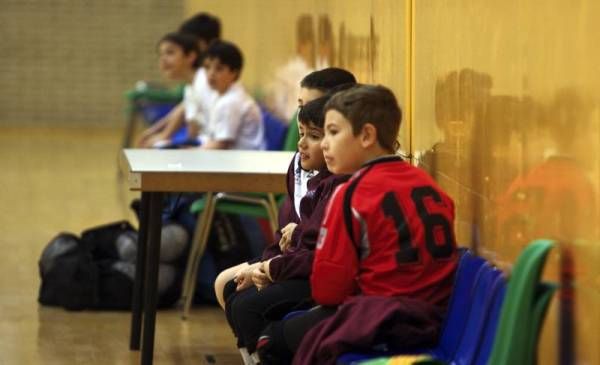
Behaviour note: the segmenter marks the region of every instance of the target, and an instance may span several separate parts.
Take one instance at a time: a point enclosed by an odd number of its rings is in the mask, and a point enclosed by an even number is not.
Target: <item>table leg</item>
[[[143,296],[146,252],[148,233],[149,203],[149,193],[141,193],[140,225],[138,239],[135,278],[132,299],[132,311],[130,337],[130,350],[140,350],[140,337],[142,325],[142,309],[143,311],[142,300]]]
[[[149,209],[150,215],[148,221],[148,232],[149,236],[146,257],[144,296],[144,318],[143,333],[142,356],[142,365],[151,365],[153,360],[154,339],[157,301],[158,267],[159,263],[161,233],[162,223],[161,221],[163,193],[154,192],[150,194],[150,205]]]

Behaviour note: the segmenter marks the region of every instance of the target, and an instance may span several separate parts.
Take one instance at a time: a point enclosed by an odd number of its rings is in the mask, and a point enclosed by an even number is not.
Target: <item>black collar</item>
[[[374,159],[368,161],[360,167],[364,167],[372,165],[379,163],[392,162],[404,161],[401,156],[397,155],[383,155],[385,156],[378,157]]]

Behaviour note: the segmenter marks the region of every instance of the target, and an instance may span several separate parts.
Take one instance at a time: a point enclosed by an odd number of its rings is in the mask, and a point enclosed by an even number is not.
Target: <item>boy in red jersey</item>
[[[266,329],[258,343],[258,351],[264,364],[288,363],[292,353],[297,351],[293,364],[334,364],[338,355],[356,346],[367,348],[381,341],[405,348],[430,345],[436,341],[445,307],[451,292],[457,258],[454,231],[454,203],[426,173],[395,155],[401,112],[394,96],[390,90],[382,86],[358,85],[333,96],[326,106],[325,136],[321,144],[328,169],[335,174],[355,173],[348,182],[339,186],[330,200],[318,239],[311,279],[312,297],[320,306],[302,315],[283,322],[277,322]]]

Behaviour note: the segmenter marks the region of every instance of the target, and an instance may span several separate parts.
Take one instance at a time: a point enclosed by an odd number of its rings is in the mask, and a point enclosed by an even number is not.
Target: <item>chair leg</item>
[[[192,302],[195,290],[197,273],[200,260],[205,249],[209,234],[212,220],[214,215],[215,203],[212,191],[205,194],[205,206],[203,211],[198,220],[188,258],[182,291],[181,302],[183,306],[182,311],[182,319],[187,319]]]
[[[277,225],[278,217],[278,205],[274,194],[272,193],[268,193],[268,200],[271,207],[273,213],[274,213],[273,217]]]
[[[268,198],[268,201],[267,212],[269,216],[269,219],[271,227],[273,234],[275,234],[278,228],[278,210],[277,203],[275,197],[273,193],[269,193],[267,194]]]
[[[127,122],[122,142],[122,148],[128,148],[132,146],[133,133],[137,117],[137,107],[134,101],[129,107]]]

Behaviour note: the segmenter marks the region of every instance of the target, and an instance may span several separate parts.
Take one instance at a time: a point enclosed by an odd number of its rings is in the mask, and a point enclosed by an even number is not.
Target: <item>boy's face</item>
[[[297,145],[300,156],[300,161],[301,165],[304,170],[320,170],[325,166],[325,162],[322,149],[321,148],[321,142],[323,138],[323,129],[317,127],[310,123],[305,124],[298,121],[299,133],[300,138]]]
[[[301,107],[307,103],[318,98],[325,95],[324,94],[323,92],[317,89],[308,88],[302,87],[300,90],[298,97],[298,106]]]
[[[208,58],[204,64],[205,65],[208,82],[211,88],[221,94],[225,93],[229,88],[238,78],[239,72],[233,70],[228,66],[223,64],[216,58]]]
[[[365,150],[361,141],[361,134],[354,135],[351,123],[340,113],[336,110],[329,110],[326,114],[324,130],[325,134],[321,144],[328,170],[335,174],[351,174],[358,170],[365,161]]]
[[[170,41],[164,41],[159,44],[159,67],[162,74],[170,80],[184,80],[187,74],[193,70],[193,62],[195,61],[196,55],[194,52],[190,52],[187,56],[184,52],[182,47]]]

